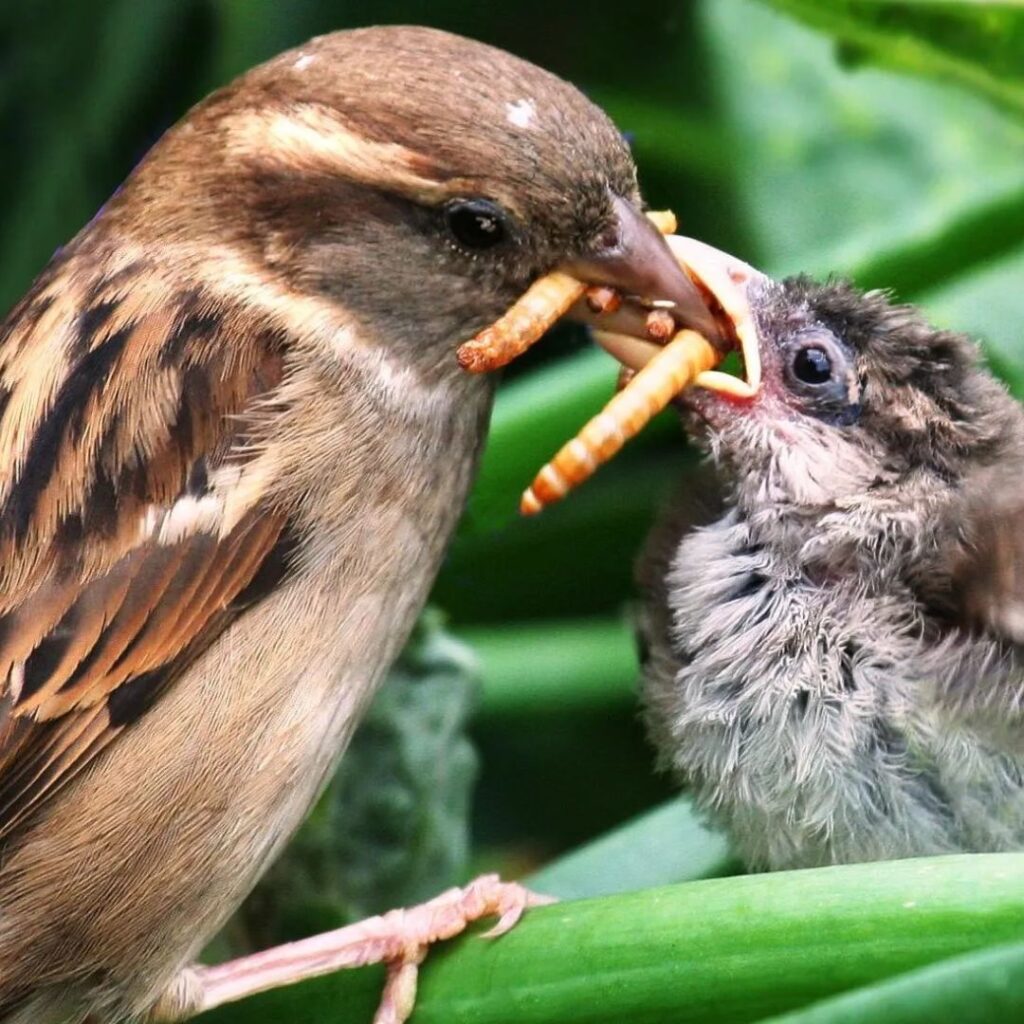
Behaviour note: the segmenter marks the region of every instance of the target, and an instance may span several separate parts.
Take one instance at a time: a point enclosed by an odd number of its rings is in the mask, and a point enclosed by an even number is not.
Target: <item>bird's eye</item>
[[[860,417],[863,386],[858,375],[854,353],[834,333],[819,324],[789,336],[783,344],[784,376],[792,401],[801,411],[836,425],[851,425]]]
[[[482,199],[456,200],[448,206],[445,212],[447,227],[457,242],[465,248],[478,251],[492,248],[502,243],[509,235],[507,218],[503,210],[496,203]]]
[[[824,348],[814,345],[798,349],[793,358],[792,368],[794,376],[804,384],[812,386],[822,385],[828,383],[832,376],[832,360]]]

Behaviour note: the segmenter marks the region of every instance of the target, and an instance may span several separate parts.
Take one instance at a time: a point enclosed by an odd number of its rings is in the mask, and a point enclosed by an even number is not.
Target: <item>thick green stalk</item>
[[[482,713],[489,714],[528,712],[532,714],[578,706],[592,707],[598,704],[633,702],[638,671],[633,630],[624,617],[617,619],[550,620],[456,630],[458,637],[469,645],[479,660],[483,689]]]
[[[1024,939],[1024,854],[997,854],[935,858],[710,880],[537,909],[512,932],[493,942],[470,935],[432,954],[423,970],[414,1024],[583,1024],[754,1021],[972,950]],[[356,1024],[370,1018],[379,972],[341,972],[289,989],[278,990],[203,1017],[204,1024],[248,1024],[286,1020],[294,1024]]]

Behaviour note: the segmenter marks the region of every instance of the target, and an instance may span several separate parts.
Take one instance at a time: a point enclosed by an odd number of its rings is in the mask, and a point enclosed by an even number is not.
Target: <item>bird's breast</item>
[[[14,936],[19,949],[35,947],[40,965],[47,962],[49,943],[59,940],[74,960],[123,984],[126,1007],[142,1007],[184,962],[194,956],[246,894],[303,818],[342,752],[363,709],[407,637],[429,590],[472,479],[490,402],[489,387],[454,388],[429,410],[399,406],[364,388],[322,392],[315,402],[292,406],[265,447],[277,460],[264,500],[289,511],[289,570],[275,588],[242,613],[134,725],[56,802],[42,829],[30,832],[3,870],[32,877],[31,889],[16,894],[0,880],[0,969],[5,935]],[[61,920],[61,936],[50,936],[44,923]]]

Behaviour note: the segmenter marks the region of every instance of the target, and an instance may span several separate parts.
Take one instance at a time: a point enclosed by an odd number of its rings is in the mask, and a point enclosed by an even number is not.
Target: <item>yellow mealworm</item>
[[[567,274],[556,271],[536,280],[500,319],[460,346],[457,352],[458,363],[466,370],[476,373],[486,372],[502,367],[523,353],[533,344],[585,293],[586,285]]]
[[[488,372],[505,366],[527,350],[587,291],[588,286],[562,271],[554,271],[536,280],[500,319],[457,348],[457,358],[460,366],[469,372],[478,373]],[[664,234],[672,234],[676,228],[676,219],[670,211],[649,211],[646,216]],[[605,297],[609,312],[614,306],[614,300]]]
[[[714,367],[722,357],[706,338],[692,330],[682,330],[641,369],[575,437],[564,445],[550,462],[543,467],[521,498],[520,511],[526,515],[535,514],[562,497],[589,477],[603,464],[608,461],[659,412],[700,374]]]
[[[662,211],[647,211],[646,216],[662,234],[669,235],[675,234],[677,230],[677,220],[673,212],[669,210]]]
[[[587,288],[585,295],[588,307],[593,312],[599,314],[613,313],[621,307],[623,294],[616,289],[605,285],[597,285]]]
[[[647,317],[645,323],[646,334],[651,340],[661,344],[668,342],[674,334],[676,326],[674,318],[667,310],[661,309],[651,310]]]

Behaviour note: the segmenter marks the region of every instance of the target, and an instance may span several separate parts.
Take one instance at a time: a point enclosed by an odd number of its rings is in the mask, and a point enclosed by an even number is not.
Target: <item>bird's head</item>
[[[1022,437],[1020,408],[981,364],[976,345],[964,336],[933,327],[915,306],[893,304],[883,292],[862,292],[846,282],[817,283],[804,276],[777,282],[726,255],[689,240],[676,240],[681,255],[692,253],[695,266],[717,265],[733,283],[727,301],[750,319],[760,382],[752,396],[692,388],[679,400],[692,433],[710,453],[735,503],[770,529],[785,522],[813,532],[796,538],[801,547],[827,548],[832,529],[844,540],[872,538],[876,547],[893,534],[926,535],[921,526],[955,499],[967,475],[1017,453]]]
[[[358,322],[362,338],[452,369],[455,346],[495,319],[539,276],[563,266],[587,281],[616,284],[626,291],[678,302],[680,319],[701,322],[707,311],[655,229],[644,219],[633,161],[620,134],[606,116],[574,87],[535,66],[491,47],[435,30],[386,26],[325,35],[263,64],[204,101],[153,150],[109,207],[104,221],[114,231],[130,216],[135,233],[146,232],[154,243],[229,247],[248,266],[296,293],[338,303]]]

